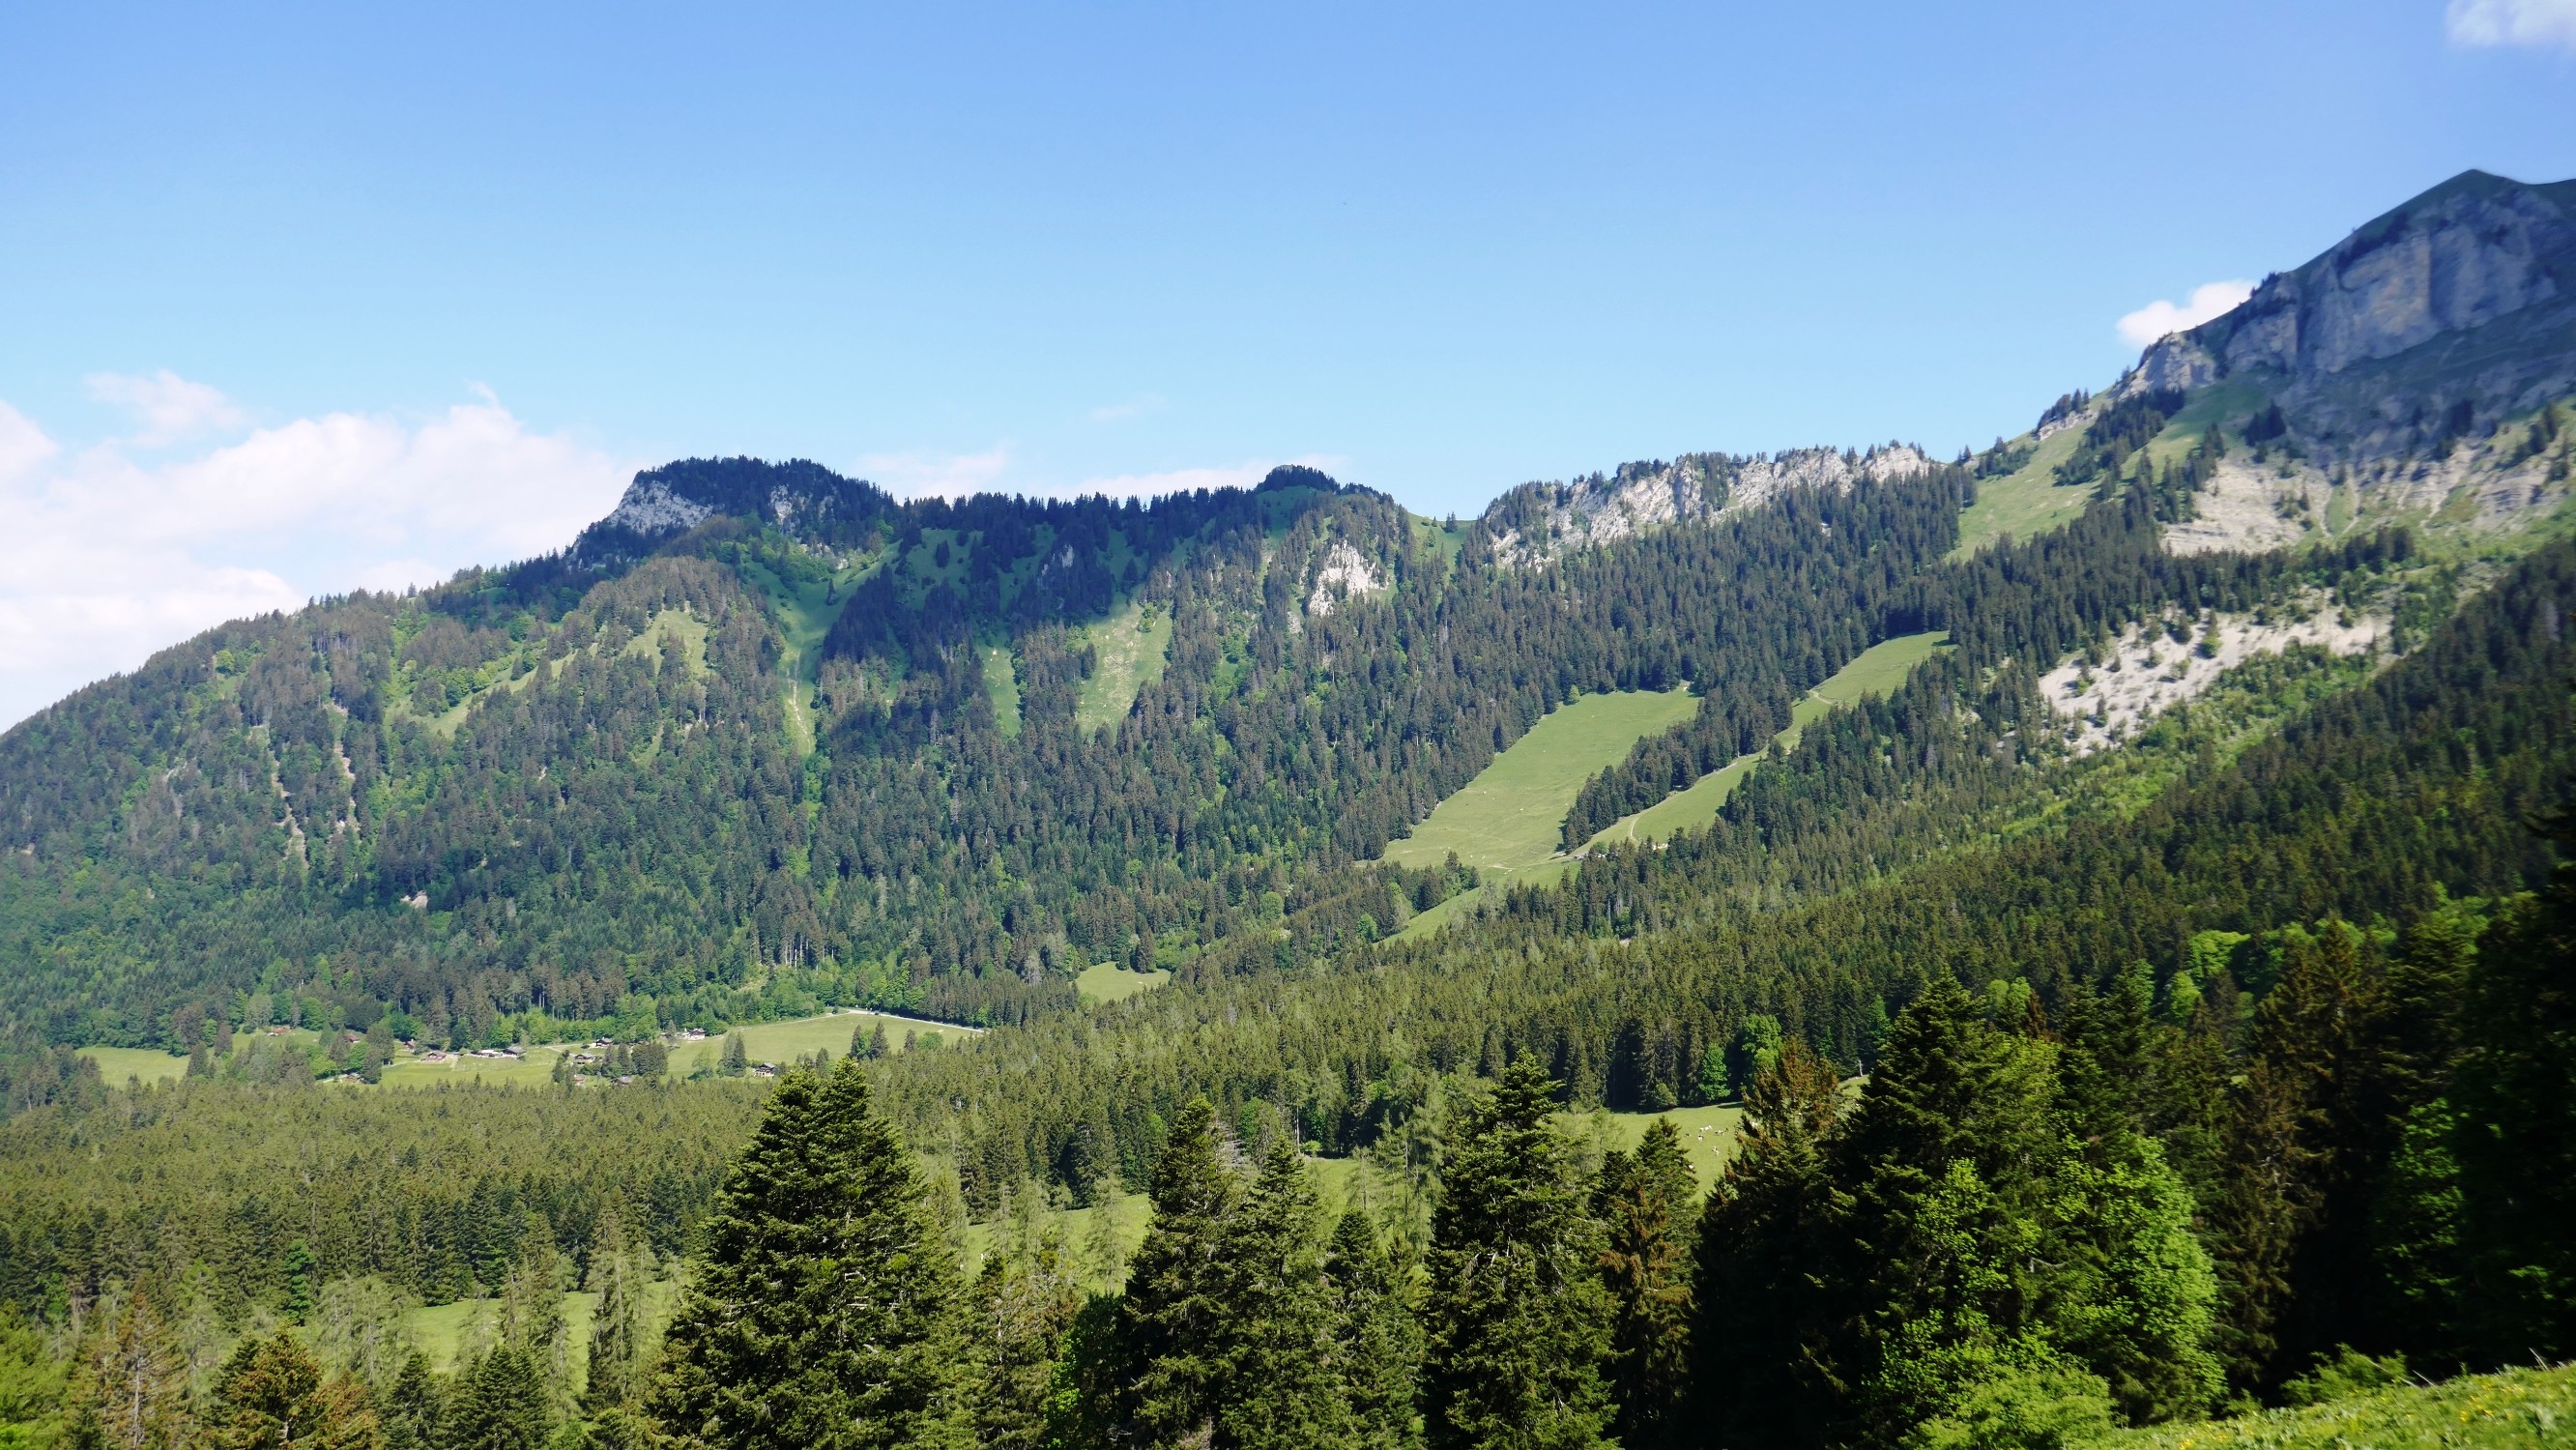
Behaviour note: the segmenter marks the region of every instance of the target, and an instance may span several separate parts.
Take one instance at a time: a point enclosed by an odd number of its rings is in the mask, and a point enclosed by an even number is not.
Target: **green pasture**
[[[452,1372],[478,1345],[491,1340],[498,1301],[486,1298],[412,1309],[405,1317],[405,1327],[415,1343],[437,1369]],[[564,1335],[574,1352],[570,1356],[575,1394],[586,1386],[586,1365],[591,1320],[598,1296],[577,1290],[563,1295]],[[647,1320],[658,1331],[666,1327],[678,1308],[680,1288],[676,1280],[662,1278],[649,1284],[645,1298]]]
[[[1642,1140],[1648,1126],[1659,1119],[1671,1122],[1676,1130],[1700,1191],[1704,1193],[1714,1184],[1724,1164],[1733,1151],[1744,1113],[1739,1106],[1707,1106],[1675,1109],[1660,1113],[1606,1113],[1599,1116],[1607,1120],[1606,1146],[1632,1152]]]
[[[1791,725],[1774,738],[1785,749],[1795,749],[1804,727],[1836,708],[1852,705],[1870,695],[1884,696],[1901,686],[1911,670],[1948,643],[1946,631],[1895,638],[1873,646],[1794,704]],[[1620,841],[1668,839],[1681,829],[1703,829],[1714,820],[1735,787],[1761,759],[1759,754],[1742,757],[1650,807],[1610,825],[1591,839],[1594,845]]]
[[[1435,931],[1488,892],[1563,875],[1563,859],[1556,856],[1562,822],[1585,779],[1623,760],[1638,739],[1684,722],[1699,706],[1687,688],[1664,692],[1619,692],[1584,696],[1549,713],[1467,785],[1440,803],[1409,837],[1389,843],[1380,859],[1412,867],[1439,866],[1451,852],[1483,874],[1483,884],[1414,917],[1396,936],[1407,939]]]
[[[2080,515],[2092,495],[2088,487],[2059,487],[2052,482],[2056,468],[2072,456],[2085,429],[2079,426],[2059,430],[2040,442],[2030,460],[2012,474],[1979,482],[1977,502],[1961,513],[1959,542],[1947,557],[1951,560],[1964,559],[2002,538],[2027,539],[2066,525]]]
[[[1626,692],[1586,695],[1549,713],[1470,782],[1444,801],[1406,838],[1388,843],[1383,860],[1413,867],[1438,866],[1450,853],[1481,871],[1507,873],[1539,863],[1557,852],[1561,823],[1586,779],[1625,759],[1637,740],[1688,720],[1699,703],[1686,689],[1664,692]]]
[[[1077,725],[1086,732],[1111,728],[1130,711],[1142,688],[1160,679],[1167,664],[1173,626],[1168,612],[1135,598],[1109,617],[1088,627],[1087,636],[1096,652],[1095,668],[1081,684],[1076,710]]]
[[[121,1087],[132,1077],[148,1084],[161,1081],[175,1081],[184,1076],[188,1058],[151,1049],[92,1046],[78,1049],[78,1054],[97,1063],[102,1081],[110,1087]]]
[[[987,644],[981,651],[984,682],[998,728],[1006,738],[1016,738],[1021,728],[1021,694],[1016,678],[1014,655],[1008,647]]]
[[[1083,1001],[1091,1005],[1124,1000],[1169,981],[1171,973],[1160,968],[1146,973],[1132,972],[1114,962],[1102,962],[1089,967],[1077,976],[1076,983]]]
[[[975,1035],[973,1029],[861,1011],[848,1011],[785,1021],[745,1025],[739,1028],[750,1061],[787,1065],[818,1050],[827,1051],[836,1060],[847,1054],[854,1030],[883,1022],[891,1051],[902,1051],[907,1032],[923,1039],[935,1034],[951,1045]],[[670,1050],[670,1074],[683,1078],[703,1067],[712,1073],[721,1058],[722,1034],[713,1034],[701,1041],[678,1044]]]
[[[2561,1365],[2463,1377],[2438,1384],[2410,1383],[2312,1406],[2264,1411],[2232,1419],[2121,1431],[2086,1443],[2108,1450],[2399,1450],[2529,1450],[2576,1443],[2576,1366]]]

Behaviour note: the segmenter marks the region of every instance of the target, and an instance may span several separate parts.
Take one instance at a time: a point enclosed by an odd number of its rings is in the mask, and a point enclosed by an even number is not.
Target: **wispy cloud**
[[[223,620],[297,605],[316,592],[434,582],[469,564],[501,562],[558,547],[613,506],[634,465],[563,436],[537,433],[489,397],[415,421],[343,412],[297,420],[177,457],[136,458],[133,451],[198,429],[241,426],[219,392],[163,373],[135,389],[139,434],[71,450],[0,402],[0,724],[11,723],[80,684],[140,663],[149,653]]]
[[[2446,13],[2446,31],[2451,42],[2465,46],[2555,48],[2576,52],[2576,0],[2450,0]]]
[[[2196,287],[2185,304],[2160,299],[2121,317],[2116,324],[2119,335],[2132,346],[2145,347],[2174,332],[2185,331],[2226,313],[2247,299],[2254,289],[2254,282],[2239,279],[2210,282]]]
[[[142,427],[129,441],[144,447],[161,447],[209,432],[232,433],[249,426],[250,417],[215,387],[181,378],[165,368],[150,377],[102,373],[84,379],[91,397],[128,410]]]
[[[1088,415],[1094,423],[1109,423],[1129,420],[1159,411],[1166,406],[1166,400],[1158,394],[1148,393],[1124,402],[1093,408]]]
[[[1005,441],[979,453],[947,454],[920,451],[870,455],[857,460],[853,473],[902,498],[944,497],[958,500],[978,493],[1013,492],[1008,482],[1012,457],[1012,446]]]
[[[1336,456],[1309,455],[1291,459],[1256,461],[1234,464],[1092,478],[1058,492],[1071,497],[1099,495],[1117,498],[1147,498],[1202,489],[1253,488],[1276,466],[1290,462],[1331,472],[1347,461]]]

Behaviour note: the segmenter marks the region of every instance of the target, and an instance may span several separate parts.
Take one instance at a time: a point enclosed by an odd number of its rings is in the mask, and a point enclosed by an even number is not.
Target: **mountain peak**
[[[2274,274],[2229,314],[2151,345],[2117,390],[2120,397],[2165,388],[2193,388],[2239,374],[2262,374],[2285,407],[2311,414],[2316,434],[2343,433],[2381,451],[2412,446],[2415,427],[2372,427],[2364,401],[2402,393],[2448,409],[2465,403],[2480,423],[2522,411],[2576,387],[2576,180],[2536,185],[2469,169],[2358,227],[2333,247],[2291,271]]]

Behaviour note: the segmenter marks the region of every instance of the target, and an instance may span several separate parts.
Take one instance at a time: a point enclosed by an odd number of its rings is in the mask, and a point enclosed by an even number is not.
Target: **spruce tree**
[[[285,1450],[309,1446],[316,1450],[378,1450],[385,1442],[366,1387],[346,1376],[327,1376],[321,1364],[291,1332],[281,1330],[272,1337],[245,1339],[232,1353],[213,1386],[213,1403],[206,1418],[206,1443],[214,1450]]]
[[[1609,1351],[1609,1303],[1596,1268],[1601,1239],[1573,1179],[1570,1147],[1550,1122],[1557,1085],[1527,1057],[1507,1068],[1496,1086],[1465,1101],[1451,1135],[1453,1148],[1434,1219],[1424,1314],[1427,1344],[1422,1390],[1426,1438],[1434,1450],[1584,1450],[1607,1444],[1612,1405],[1602,1371]]]
[[[1405,1294],[1409,1275],[1363,1214],[1355,1211],[1343,1214],[1327,1252],[1325,1271],[1334,1317],[1333,1362],[1339,1398],[1348,1406],[1350,1444],[1357,1450],[1413,1450],[1422,1443],[1416,1405],[1422,1354],[1420,1325]]]
[[[583,1406],[594,1413],[635,1403],[644,1389],[644,1372],[650,1361],[649,1326],[646,1301],[651,1275],[646,1258],[628,1245],[620,1216],[611,1208],[602,1212],[592,1251],[591,1286],[596,1296],[591,1322]]]
[[[406,1357],[381,1401],[380,1416],[387,1450],[434,1450],[445,1443],[444,1429],[446,1405],[445,1392],[425,1353],[416,1350]]]
[[[554,1429],[551,1399],[542,1368],[526,1351],[505,1342],[486,1353],[460,1376],[445,1411],[441,1440],[442,1450],[542,1450]]]
[[[1223,1161],[1212,1105],[1202,1098],[1190,1101],[1177,1117],[1153,1173],[1149,1229],[1132,1262],[1126,1292],[1119,1306],[1115,1403],[1109,1413],[1125,1435],[1149,1444],[1169,1444],[1213,1437],[1224,1385],[1223,1336],[1230,1309],[1227,1223],[1240,1187]]]
[[[1606,1156],[1592,1204],[1605,1238],[1599,1261],[1612,1303],[1609,1374],[1617,1414],[1613,1425],[1622,1450],[1657,1450],[1676,1443],[1683,1429],[1682,1398],[1688,1379],[1687,1343],[1690,1312],[1689,1245],[1684,1226],[1691,1219],[1695,1184],[1672,1122],[1660,1118],[1648,1126],[1636,1154],[1614,1151]]]
[[[1327,1450],[1348,1443],[1350,1405],[1335,1391],[1332,1305],[1323,1278],[1324,1247],[1320,1204],[1295,1151],[1284,1140],[1273,1143],[1251,1190],[1226,1226],[1226,1359],[1215,1443],[1231,1450]]]
[[[974,1296],[979,1317],[977,1356],[983,1367],[984,1383],[975,1405],[976,1441],[990,1450],[1038,1450],[1047,1443],[1048,1422],[1067,1339],[1085,1298],[1067,1266],[1059,1236],[1051,1229],[1034,1244],[1014,1253],[996,1252],[986,1259]]]
[[[930,1192],[913,1160],[871,1101],[867,1080],[856,1063],[844,1060],[828,1080],[791,1070],[772,1095],[759,1127],[731,1171],[718,1207],[706,1226],[704,1259],[667,1339],[666,1368],[649,1403],[664,1427],[687,1442],[736,1450],[786,1444],[841,1450],[869,1447],[963,1445],[968,1433],[966,1358],[958,1268],[931,1209]]]
[[[1715,1447],[1815,1447],[1824,1443],[1831,1412],[1848,1389],[1834,1373],[1830,1342],[1833,1315],[1814,1275],[1838,1211],[1826,1150],[1842,1110],[1839,1086],[1832,1069],[1800,1039],[1781,1045],[1774,1067],[1757,1075],[1748,1088],[1738,1147],[1700,1214],[1697,1239],[1695,1313],[1691,1350],[1696,1414]]]
[[[81,1351],[66,1397],[70,1410],[65,1440],[75,1450],[183,1450],[194,1443],[196,1426],[190,1401],[187,1361],[166,1321],[148,1295],[137,1291],[127,1294]]]
[[[2313,935],[2295,928],[2283,932],[2281,976],[2258,1008],[2254,1038],[2231,1117],[2224,1187],[2211,1217],[2223,1295],[2222,1343],[2231,1379],[2249,1390],[2274,1386],[2342,1338],[2352,1338],[2377,1288],[2376,1266],[2369,1260],[2370,1222],[2381,1173],[2397,1129],[2375,1065],[2381,978],[2359,932],[2330,921]]]
[[[2460,1174],[2459,1239],[2466,1270],[2467,1342],[2487,1361],[2576,1355],[2576,1168],[2576,817],[2560,817],[2554,834],[2561,862],[2536,900],[2491,931],[2469,972],[2453,1098],[2460,1122],[2451,1139]]]
[[[1855,1392],[1856,1431],[1863,1439],[1890,1442],[1916,1424],[1957,1408],[1980,1382],[2044,1363],[2047,1343],[2039,1321],[2038,1263],[2048,1171],[2060,1145],[2049,1111],[2055,1088],[2044,1045],[1987,1024],[1957,980],[1939,973],[1897,1018],[1859,1105],[1835,1145],[1834,1174],[1852,1198],[1830,1262],[1836,1296],[1848,1307],[1837,1358]]]

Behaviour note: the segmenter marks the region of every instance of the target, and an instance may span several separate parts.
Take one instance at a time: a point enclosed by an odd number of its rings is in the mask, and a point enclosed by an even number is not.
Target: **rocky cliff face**
[[[795,535],[828,542],[855,536],[896,505],[891,497],[865,481],[846,478],[809,461],[774,464],[747,458],[682,461],[638,473],[613,513],[584,531],[574,548],[575,558],[594,563],[619,555],[635,555],[718,516],[744,517],[775,525]]]
[[[1530,484],[1509,492],[1485,513],[1496,559],[1505,567],[1542,563],[1565,550],[1603,545],[1662,525],[1716,517],[1758,506],[1790,490],[1804,488],[1848,489],[1861,478],[1882,481],[1916,476],[1932,467],[1931,459],[1911,444],[1891,444],[1858,453],[1822,448],[1786,451],[1776,456],[1686,455],[1672,463],[1630,463],[1611,475],[1595,475],[1563,484]]]
[[[2281,404],[2293,433],[2313,453],[2343,462],[2389,456],[2476,432],[2576,389],[2576,181],[2533,186],[2471,170],[2357,229],[2339,245],[2294,271],[2270,277],[2245,303],[2217,320],[2153,344],[2119,387],[2122,394],[2158,388],[2195,388],[2230,378],[2255,379]]]

